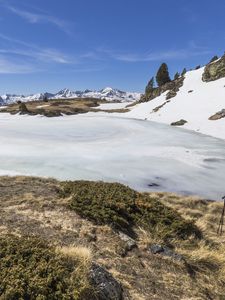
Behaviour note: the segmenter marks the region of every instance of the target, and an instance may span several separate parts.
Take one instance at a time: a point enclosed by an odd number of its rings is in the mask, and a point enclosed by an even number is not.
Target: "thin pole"
[[[225,195],[224,197],[223,195],[222,200],[224,200],[224,203],[222,212],[220,220],[219,225],[217,232],[218,235],[222,235],[223,233],[224,218],[225,210]]]

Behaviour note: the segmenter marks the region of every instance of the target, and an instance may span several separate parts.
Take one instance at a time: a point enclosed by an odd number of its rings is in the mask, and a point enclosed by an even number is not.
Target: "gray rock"
[[[159,254],[163,256],[167,256],[170,257],[175,260],[180,261],[184,260],[183,256],[175,252],[166,246],[163,246],[158,244],[154,244],[149,247],[149,251],[153,254]]]
[[[135,248],[137,248],[137,245],[134,239],[133,239],[127,235],[121,232],[119,232],[119,236],[121,240],[125,242],[126,244],[125,248],[126,252],[130,251]]]
[[[109,272],[102,267],[96,264],[93,264],[91,270],[90,275],[90,279],[91,283],[95,288],[97,293],[96,298],[99,300],[122,300],[123,298],[123,292],[121,284],[116,280],[113,277]]]

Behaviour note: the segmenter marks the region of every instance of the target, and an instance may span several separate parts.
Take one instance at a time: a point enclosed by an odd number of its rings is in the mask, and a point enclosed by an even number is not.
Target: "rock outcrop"
[[[208,119],[210,120],[218,120],[222,118],[225,118],[225,109],[222,109],[222,110],[213,115]]]
[[[219,60],[209,63],[205,68],[202,78],[202,79],[204,82],[208,82],[220,79],[221,78],[225,77],[225,55],[223,55]]]
[[[183,86],[184,76],[180,76],[179,78],[169,82],[160,87],[157,87],[152,89],[141,97],[140,102],[146,102],[152,100],[157,97],[164,93],[164,92],[168,91],[166,99],[167,100],[171,99],[171,98],[176,96],[180,88],[181,87]]]

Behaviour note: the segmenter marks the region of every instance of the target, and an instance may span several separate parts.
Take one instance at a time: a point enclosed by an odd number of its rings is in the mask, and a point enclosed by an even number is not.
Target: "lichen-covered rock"
[[[225,109],[222,109],[222,110],[218,112],[210,117],[209,116],[209,120],[218,120],[222,118],[225,118]]]
[[[116,280],[113,277],[109,272],[102,267],[96,264],[93,264],[91,270],[90,274],[90,278],[91,284],[95,287],[97,294],[97,299],[100,300],[122,300],[123,298],[123,292],[121,284]]]
[[[171,126],[182,126],[187,123],[187,121],[183,119],[180,120],[175,122],[173,122],[172,121]]]
[[[206,66],[203,74],[202,79],[204,82],[208,82],[220,79],[221,78],[225,77],[225,55],[218,60],[210,63]]]

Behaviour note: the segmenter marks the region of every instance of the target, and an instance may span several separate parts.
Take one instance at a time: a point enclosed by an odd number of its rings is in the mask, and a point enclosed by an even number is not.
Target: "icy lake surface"
[[[143,121],[105,116],[93,116],[83,115],[53,118],[22,116],[11,116],[7,114],[0,114],[0,175],[13,175],[20,174],[51,177],[62,179],[84,179],[93,180],[116,181],[126,184],[138,190],[170,191],[188,194],[194,194],[213,199],[220,199],[225,193],[225,141],[166,125]]]

